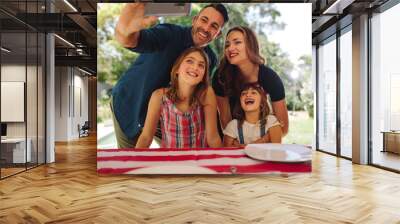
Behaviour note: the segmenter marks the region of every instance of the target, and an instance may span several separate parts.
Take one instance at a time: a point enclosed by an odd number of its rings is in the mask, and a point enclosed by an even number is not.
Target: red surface
[[[155,165],[160,166],[173,166],[177,163],[186,165],[185,161],[191,166],[195,165],[210,169],[220,174],[265,174],[273,172],[294,173],[312,172],[312,167],[311,162],[293,163],[271,162],[255,160],[248,157],[244,152],[243,148],[208,148],[186,149],[161,148],[157,149],[99,149],[97,161],[98,163],[98,173],[103,174],[123,174],[143,168],[150,167]],[[179,155],[179,152],[190,152],[189,155]],[[170,155],[173,153],[178,155]],[[200,153],[208,153],[206,154],[198,154]]]

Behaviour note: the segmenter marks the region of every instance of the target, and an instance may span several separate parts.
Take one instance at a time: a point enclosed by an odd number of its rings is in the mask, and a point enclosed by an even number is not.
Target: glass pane
[[[37,166],[37,131],[38,124],[37,126],[38,119],[37,118],[38,113],[37,100],[38,96],[37,93],[38,89],[37,84],[38,79],[37,75],[38,71],[37,65],[38,61],[38,52],[37,45],[38,37],[36,32],[28,32],[27,35],[28,60],[27,63],[27,93],[26,97],[27,105],[27,140],[31,150],[30,157],[32,157],[28,161],[28,167]]]
[[[24,30],[13,30],[2,23],[1,36],[1,88],[1,121],[4,127],[3,136],[1,142],[1,151],[2,171],[1,169],[2,178],[24,170],[25,170],[25,163],[30,161],[30,157],[31,153],[30,148],[31,142],[26,140],[26,124],[25,113],[26,69],[26,34]],[[8,16],[0,13],[0,17],[7,18]],[[10,22],[14,19],[8,18]]]
[[[398,170],[400,170],[400,105],[399,101],[400,89],[400,64],[398,58],[398,52],[400,52],[400,46],[398,42],[400,38],[400,33],[393,29],[400,20],[400,4],[399,4],[380,14],[374,15],[371,20],[372,30],[372,82],[372,138],[372,163]]]
[[[340,70],[341,68],[340,77],[340,109],[341,131],[341,145],[340,149],[343,156],[351,158],[352,156],[352,34],[351,30],[340,37]]]
[[[319,130],[318,137],[319,149],[332,153],[336,153],[336,43],[335,38],[333,40],[323,45],[320,45],[318,49],[318,98],[319,102],[318,109],[318,124]]]
[[[38,141],[38,154],[37,158],[38,160],[38,164],[42,164],[45,163],[45,68],[45,61],[46,57],[45,50],[45,35],[40,33],[38,37],[38,61],[39,59],[38,68],[38,80],[37,78],[38,84]]]

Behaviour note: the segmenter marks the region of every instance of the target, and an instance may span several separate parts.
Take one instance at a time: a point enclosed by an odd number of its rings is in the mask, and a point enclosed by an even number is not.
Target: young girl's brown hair
[[[257,83],[246,83],[241,86],[240,91],[240,96],[242,92],[247,90],[252,89],[256,90],[260,95],[261,96],[260,105],[259,120],[261,121],[260,124],[265,126],[266,122],[266,118],[269,113],[270,113],[268,105],[268,100],[265,92],[261,86]],[[235,106],[233,112],[233,118],[238,120],[238,127],[242,127],[243,123],[245,119],[245,113],[242,107],[241,106],[240,99],[239,101]]]
[[[193,52],[198,52],[203,58],[205,62],[205,73],[202,80],[195,88],[194,92],[189,100],[189,105],[192,106],[199,103],[199,99],[202,99],[209,85],[209,60],[207,54],[200,48],[196,47],[192,47],[185,50],[176,60],[172,68],[170,73],[171,77],[170,87],[166,94],[169,99],[175,103],[180,102],[180,100],[177,93],[179,88],[178,77],[177,73],[181,64],[186,56]]]
[[[222,59],[220,63],[217,71],[218,79],[219,83],[222,85],[227,96],[231,96],[238,92],[242,82],[243,84],[243,79],[240,74],[240,72],[236,65],[230,64],[225,55],[225,51],[223,51]],[[232,28],[227,32],[226,37],[233,31],[238,31],[242,33],[244,37],[244,40],[246,48],[246,52],[250,61],[254,64],[260,65],[266,63],[266,60],[262,57],[260,53],[258,41],[256,35],[250,28],[242,26],[238,26]]]

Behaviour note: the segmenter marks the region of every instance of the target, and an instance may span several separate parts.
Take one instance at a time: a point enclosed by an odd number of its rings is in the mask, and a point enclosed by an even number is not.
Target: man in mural
[[[135,52],[140,53],[140,55],[134,63],[121,78],[113,89],[112,96],[111,105],[114,121],[114,125],[118,146],[118,148],[132,148],[134,147],[143,127],[147,112],[148,102],[153,91],[159,88],[168,86],[170,79],[170,72],[173,64],[177,57],[186,49],[194,46],[203,48],[210,60],[210,72],[216,65],[217,59],[215,54],[208,45],[212,41],[220,36],[223,25],[229,20],[226,8],[221,4],[210,4],[204,7],[192,20],[192,26],[187,27],[171,24],[160,24],[150,28],[146,28],[156,23],[157,18],[153,16],[145,16],[145,4],[141,3],[132,3],[125,6],[118,21],[116,28],[116,39],[125,47]]]

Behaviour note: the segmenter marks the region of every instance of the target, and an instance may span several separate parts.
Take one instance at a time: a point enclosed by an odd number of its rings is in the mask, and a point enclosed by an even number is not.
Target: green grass
[[[283,143],[292,144],[292,143],[310,145],[312,144],[313,134],[314,134],[313,125],[313,119],[308,116],[306,112],[300,111],[301,112],[296,112],[294,113],[290,112],[289,115],[289,130],[288,134],[284,137],[283,142]]]
[[[289,133],[283,139],[283,143],[290,144],[294,143],[298,144],[311,145],[313,137],[314,132],[313,127],[313,118],[308,117],[306,112],[301,111],[296,113],[290,112],[289,115]],[[98,148],[116,148],[116,143],[115,136],[113,133],[107,136],[106,136],[98,141]]]
[[[112,148],[117,148],[117,144],[115,136],[115,133],[113,132],[99,140],[98,140],[97,144],[98,148],[105,148],[103,149]]]

